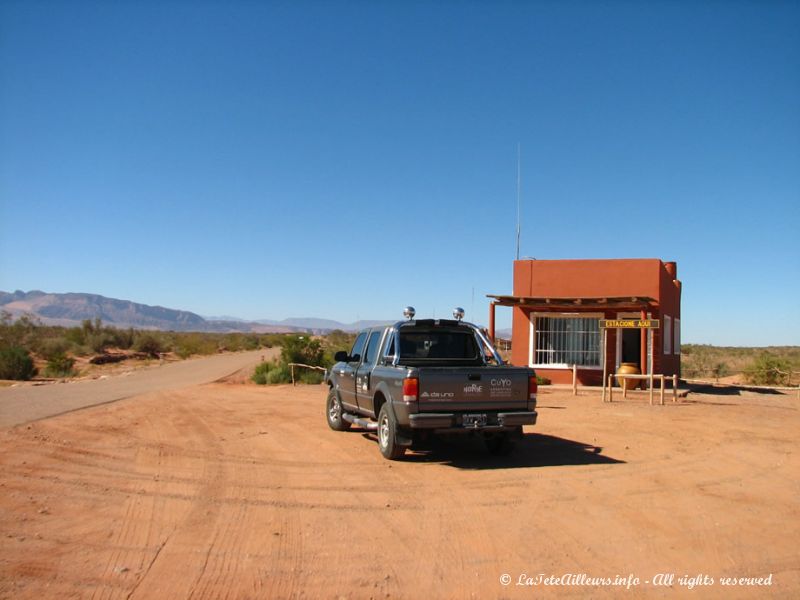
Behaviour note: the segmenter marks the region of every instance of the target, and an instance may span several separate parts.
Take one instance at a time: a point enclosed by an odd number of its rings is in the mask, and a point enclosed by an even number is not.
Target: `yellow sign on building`
[[[658,329],[660,325],[659,319],[621,319],[617,320],[605,319],[599,319],[599,328],[642,329]]]

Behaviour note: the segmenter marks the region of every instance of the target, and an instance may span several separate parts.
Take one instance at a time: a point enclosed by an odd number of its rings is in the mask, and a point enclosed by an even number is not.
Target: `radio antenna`
[[[517,182],[517,206],[516,239],[516,252],[515,256],[516,260],[519,260],[520,240],[520,211],[521,167],[521,145],[518,141]]]

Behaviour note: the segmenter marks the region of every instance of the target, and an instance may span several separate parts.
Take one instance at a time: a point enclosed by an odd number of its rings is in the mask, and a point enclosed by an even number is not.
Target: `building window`
[[[681,332],[680,328],[681,322],[679,318],[674,318],[674,354],[679,355],[681,354]]]
[[[568,367],[574,365],[588,367],[599,367],[601,363],[601,340],[598,317],[557,316],[536,316],[534,320],[531,358],[535,366],[548,367]]]
[[[666,356],[672,354],[672,328],[671,317],[665,315],[664,318],[663,343],[663,351]]]

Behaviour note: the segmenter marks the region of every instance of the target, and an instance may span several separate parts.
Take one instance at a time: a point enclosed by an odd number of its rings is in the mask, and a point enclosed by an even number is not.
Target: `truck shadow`
[[[603,448],[589,444],[555,436],[540,434],[527,434],[517,441],[515,450],[509,456],[497,456],[489,453],[482,439],[476,436],[454,436],[450,438],[434,438],[423,446],[409,449],[403,459],[404,462],[433,463],[448,465],[458,468],[476,470],[609,464],[622,464],[626,462],[603,454]],[[374,436],[365,433],[365,437],[375,440]]]

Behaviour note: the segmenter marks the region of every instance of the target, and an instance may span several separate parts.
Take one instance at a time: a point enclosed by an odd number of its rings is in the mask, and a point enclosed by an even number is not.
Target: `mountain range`
[[[32,315],[46,325],[79,326],[83,320],[99,318],[106,324],[121,328],[151,329],[173,331],[278,333],[300,331],[318,333],[324,333],[337,329],[345,331],[356,331],[366,327],[392,322],[392,320],[378,321],[359,321],[347,324],[328,319],[312,318],[291,318],[280,321],[267,319],[248,321],[232,317],[204,317],[192,312],[149,305],[86,293],[49,293],[36,290],[25,292],[19,290],[12,293],[0,291],[0,309],[16,317],[26,314]]]

